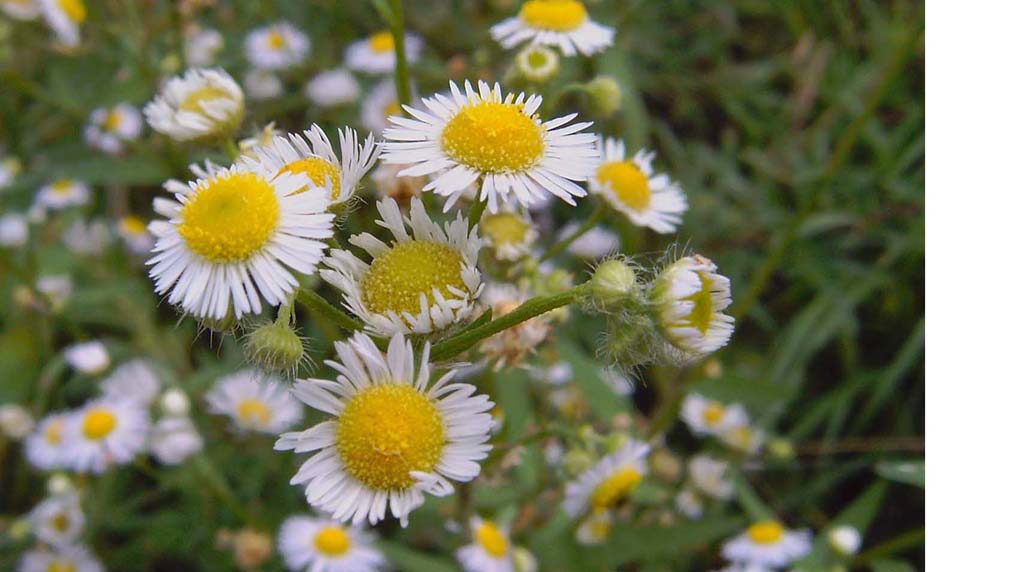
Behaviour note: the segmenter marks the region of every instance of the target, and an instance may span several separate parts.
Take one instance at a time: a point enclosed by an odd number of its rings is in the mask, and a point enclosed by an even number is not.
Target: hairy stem
[[[352,331],[359,331],[364,327],[361,323],[344,312],[313,291],[306,288],[301,288],[297,291],[295,300],[308,310],[326,319],[345,330]]]

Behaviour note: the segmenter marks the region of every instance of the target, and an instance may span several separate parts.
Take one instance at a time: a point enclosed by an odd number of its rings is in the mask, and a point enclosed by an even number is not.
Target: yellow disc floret
[[[105,131],[112,132],[118,129],[123,122],[123,114],[116,108],[108,111],[107,115],[103,124],[103,128]]]
[[[351,541],[346,531],[341,526],[329,526],[320,530],[314,540],[315,547],[321,553],[331,557],[338,557],[348,552],[351,545]]]
[[[69,194],[74,187],[73,181],[66,179],[62,179],[53,183],[51,189],[52,187],[53,192],[59,195],[64,195]]]
[[[710,425],[716,425],[722,420],[725,414],[725,410],[722,404],[713,400],[712,402],[708,403],[703,412],[703,416],[706,423]]]
[[[448,290],[450,286],[466,292],[467,287],[462,277],[462,256],[455,248],[443,243],[424,241],[412,241],[397,244],[389,250],[377,256],[371,264],[362,284],[364,301],[368,309],[375,313],[385,313],[390,310],[399,314],[407,312],[416,316],[420,311],[420,296],[426,295],[428,306],[434,303],[433,290],[437,289],[445,298],[454,299],[455,295]]]
[[[495,523],[486,519],[480,524],[475,533],[476,541],[487,553],[496,558],[504,558],[508,552],[509,544],[505,536]]]
[[[523,171],[535,165],[543,156],[545,147],[543,129],[533,118],[524,114],[522,105],[489,101],[466,106],[449,121],[442,134],[441,140],[444,151],[452,158],[483,173],[507,173]]]
[[[287,44],[285,37],[279,31],[273,30],[267,36],[267,43],[270,49],[277,51],[284,49]]]
[[[58,0],[58,4],[61,9],[67,16],[70,20],[76,24],[80,24],[85,21],[87,14],[86,8],[82,0]]]
[[[642,480],[642,474],[634,467],[629,466],[619,469],[595,488],[591,496],[591,505],[595,511],[610,509],[627,497],[639,484]]]
[[[523,4],[519,14],[520,18],[533,28],[563,32],[575,30],[586,20],[588,13],[583,3],[577,0],[529,0]]]
[[[332,201],[340,197],[342,172],[340,168],[331,162],[319,157],[311,156],[294,161],[284,166],[280,172],[288,172],[296,174],[306,174],[315,185],[322,188],[330,189]],[[297,192],[304,192],[304,188]]]
[[[182,222],[177,230],[192,252],[211,262],[224,263],[244,261],[265,246],[277,228],[280,217],[280,205],[274,189],[267,180],[253,173],[225,173],[203,183],[189,199],[182,210]]]
[[[647,177],[633,161],[619,161],[604,164],[598,169],[597,178],[602,184],[609,186],[621,202],[630,209],[636,211],[644,211],[650,204],[652,195]]]
[[[62,533],[67,531],[70,527],[70,520],[66,513],[59,513],[51,519],[51,525],[53,529],[57,531]]]
[[[203,108],[202,103],[222,99],[232,99],[230,93],[220,87],[212,86],[204,86],[189,93],[185,98],[180,105],[181,110],[188,111],[202,115],[208,115]]]
[[[84,417],[82,423],[82,431],[84,436],[91,440],[99,440],[108,436],[117,427],[117,417],[112,411],[106,408],[96,408],[88,412]]]
[[[124,233],[132,236],[145,234],[147,230],[146,222],[141,218],[133,215],[123,217],[119,224],[120,228]]]
[[[46,427],[44,434],[46,442],[51,445],[57,445],[61,443],[64,423],[62,420],[55,420]]]
[[[238,415],[243,425],[254,427],[259,427],[268,425],[271,420],[271,412],[268,406],[261,400],[251,398],[242,400],[239,404],[237,408]]]
[[[712,294],[712,290],[713,282],[702,273],[699,273],[702,287],[700,291],[684,299],[693,302],[694,305],[687,318],[688,326],[698,329],[702,334],[706,334],[712,323],[714,318],[714,310]]]
[[[507,244],[518,244],[524,241],[530,228],[530,223],[514,213],[499,213],[486,216],[481,222],[481,227],[483,235],[489,238],[496,244],[502,245]]]
[[[375,52],[380,53],[389,53],[395,51],[395,42],[394,37],[390,32],[384,31],[372,35],[369,39],[370,48]]]
[[[371,489],[392,491],[407,489],[415,483],[410,471],[433,472],[440,461],[446,439],[443,417],[436,402],[409,385],[376,385],[365,389],[352,398],[338,418],[337,429],[337,450],[348,472],[357,480]]]
[[[779,522],[773,521],[762,521],[756,523],[749,527],[747,532],[752,541],[758,544],[774,544],[780,541],[784,533],[784,528]]]
[[[46,571],[49,572],[76,572],[76,564],[70,560],[62,559],[55,559],[48,564]]]

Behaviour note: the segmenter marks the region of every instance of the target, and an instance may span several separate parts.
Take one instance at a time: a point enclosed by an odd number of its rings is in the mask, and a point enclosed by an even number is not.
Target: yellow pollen
[[[243,399],[239,404],[237,408],[238,415],[243,425],[251,427],[259,427],[268,425],[271,420],[271,412],[268,406],[263,402],[257,399]]]
[[[202,115],[208,116],[206,112],[203,108],[202,103],[222,99],[231,99],[231,95],[225,90],[219,87],[213,86],[204,86],[188,94],[180,106],[181,110],[188,111]]]
[[[499,245],[520,243],[524,241],[530,228],[530,223],[514,213],[498,213],[484,218],[481,223],[483,234]]]
[[[748,528],[747,534],[756,544],[774,544],[780,541],[784,533],[784,528],[779,522],[773,521],[762,521],[754,524]]]
[[[105,121],[103,124],[103,129],[107,131],[115,131],[120,127],[123,121],[123,117],[121,113],[118,109],[112,109],[108,111]]]
[[[268,181],[253,173],[225,173],[203,183],[189,199],[182,210],[182,222],[177,229],[191,251],[211,262],[224,263],[244,261],[265,246],[277,228],[280,218],[280,205],[274,189]]]
[[[545,145],[542,127],[531,117],[524,114],[522,105],[487,101],[480,103],[468,105],[452,118],[442,132],[442,147],[450,157],[483,173],[506,173],[523,171],[535,165],[543,156]]]
[[[375,386],[364,389],[353,397],[339,417],[337,425],[337,450],[349,473],[362,484],[374,490],[405,490],[416,482],[410,475],[411,471],[433,472],[440,461],[446,438],[443,417],[436,403],[410,385],[392,384]]]
[[[82,431],[84,436],[91,440],[99,440],[105,438],[116,428],[118,421],[114,413],[108,409],[104,408],[97,408],[88,412],[85,416],[82,423]]]
[[[330,526],[322,529],[315,537],[314,542],[316,549],[321,553],[331,557],[337,557],[346,553],[352,544],[346,531],[342,528],[338,526]]]
[[[125,234],[132,235],[141,235],[147,233],[146,222],[141,218],[133,215],[129,215],[122,218],[120,222],[120,228]]]
[[[620,469],[595,488],[591,496],[591,505],[595,511],[606,510],[613,507],[630,495],[642,480],[642,474],[635,468],[630,466]]]
[[[650,204],[652,195],[647,177],[633,161],[619,161],[604,164],[598,170],[597,177],[600,182],[610,187],[622,203],[634,211],[644,211]]]
[[[51,187],[54,192],[59,195],[65,195],[71,192],[74,186],[73,180],[66,179],[62,179],[53,183]]]
[[[277,51],[285,48],[287,44],[285,37],[279,32],[275,30],[270,32],[267,37],[267,43],[270,49]]]
[[[76,568],[75,564],[71,560],[55,560],[50,563],[47,568],[47,572],[75,572]]]
[[[518,16],[532,27],[545,30],[565,32],[577,29],[587,18],[587,11],[583,3],[577,0],[529,0],[523,4]]]
[[[492,521],[486,520],[480,524],[475,533],[476,541],[487,553],[496,558],[503,558],[508,552],[508,542],[501,530]]]
[[[70,20],[76,24],[81,24],[86,19],[87,11],[84,3],[80,0],[58,0],[58,4],[61,9],[67,16]]]
[[[415,315],[420,312],[420,295],[426,295],[428,307],[434,303],[433,289],[438,289],[447,300],[457,298],[448,289],[453,287],[466,292],[467,288],[461,274],[463,257],[455,248],[443,243],[424,241],[410,241],[397,244],[373,260],[362,284],[364,301],[369,310],[375,313],[385,313],[390,310],[400,314],[407,312]]]
[[[70,525],[70,521],[67,515],[63,513],[57,515],[53,518],[51,522],[51,526],[56,530],[61,533],[65,532],[69,529]]]
[[[45,430],[45,439],[48,444],[53,445],[61,444],[64,422],[60,420],[56,420],[48,425]]]
[[[339,198],[341,190],[341,168],[322,158],[313,156],[294,161],[284,166],[279,172],[288,172],[296,174],[306,174],[317,187],[330,188],[332,201]],[[297,192],[301,193],[307,189],[303,188]],[[328,179],[330,179],[330,184],[328,187]]]
[[[711,289],[714,283],[704,274],[699,272],[702,287],[700,291],[684,299],[693,302],[694,306],[689,315],[685,320],[689,322],[688,325],[697,329],[705,335],[713,322],[714,312],[712,293]]]
[[[703,416],[706,423],[710,425],[717,425],[724,417],[725,413],[725,409],[721,403],[717,402],[708,403],[703,412]]]
[[[370,37],[369,42],[370,47],[374,52],[381,53],[390,53],[395,51],[395,43],[393,35],[389,32],[384,31],[375,34]]]

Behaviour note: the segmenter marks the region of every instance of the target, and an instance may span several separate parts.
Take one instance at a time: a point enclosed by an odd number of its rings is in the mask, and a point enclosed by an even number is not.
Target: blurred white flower
[[[377,134],[382,134],[388,127],[388,118],[392,116],[401,115],[403,111],[399,103],[394,81],[386,78],[374,86],[363,100],[360,113],[360,118],[363,126]]]
[[[493,521],[474,516],[470,521],[470,530],[473,540],[471,544],[459,548],[456,552],[456,557],[466,572],[514,572],[513,548],[507,527],[499,526]]]
[[[567,56],[573,56],[579,53],[586,57],[603,51],[613,44],[615,29],[596,23],[590,19],[585,4],[579,0],[528,0],[523,3],[517,16],[503,20],[491,28],[491,36],[506,48],[512,48],[527,40],[533,44],[556,46]]]
[[[347,48],[345,56],[346,66],[352,70],[374,74],[392,74],[395,70],[396,61],[394,36],[388,31],[381,31],[369,37],[355,42]],[[412,34],[405,34],[405,49],[407,62],[413,64],[418,61],[423,45],[422,39]]]
[[[82,182],[70,179],[60,179],[54,182],[41,187],[36,196],[35,203],[44,209],[58,210],[87,204],[91,197],[91,190]]]
[[[43,547],[35,548],[24,553],[21,558],[17,567],[18,572],[104,572],[104,567],[87,548],[81,545],[69,545],[58,547]]]
[[[161,386],[160,378],[146,361],[141,359],[136,359],[120,365],[105,379],[100,384],[100,389],[103,395],[115,399],[125,399],[132,400],[148,408],[156,398],[159,393]]]
[[[53,546],[67,546],[77,541],[85,525],[85,516],[82,510],[79,496],[76,491],[52,496],[35,506],[29,516],[34,533],[39,540]]]
[[[24,245],[27,241],[29,233],[29,227],[27,218],[23,214],[15,213],[0,214],[0,247],[15,248]]]
[[[119,154],[124,151],[125,143],[135,141],[141,133],[143,125],[142,116],[136,107],[127,103],[121,103],[109,108],[98,108],[92,111],[85,129],[85,140],[92,147],[109,154]]]
[[[79,473],[91,472],[98,474],[107,471],[111,466],[131,463],[137,454],[144,450],[150,425],[148,410],[145,406],[133,400],[106,397],[102,397],[89,402],[71,414],[67,422],[69,467]]]
[[[627,498],[640,483],[647,472],[647,456],[650,451],[650,445],[639,441],[630,440],[614,452],[606,455],[574,481],[567,485],[563,508],[571,516],[578,517],[588,510],[595,513],[610,511]]]
[[[704,509],[704,503],[700,496],[692,489],[688,488],[684,488],[674,499],[677,510],[684,515],[691,519],[698,519],[703,515]]]
[[[63,241],[68,250],[77,254],[94,256],[102,253],[111,241],[110,229],[105,220],[97,219],[87,222],[79,218],[64,232]]]
[[[217,55],[224,47],[224,40],[219,31],[209,28],[193,28],[185,35],[185,56],[187,65],[191,67],[202,67],[212,65]]]
[[[778,521],[762,521],[753,524],[744,532],[725,543],[722,549],[723,557],[737,564],[762,566],[773,569],[783,568],[805,556],[810,552],[812,545],[811,533],[805,530],[793,531],[787,529]]]
[[[305,89],[306,95],[315,105],[326,108],[349,104],[356,100],[360,94],[359,84],[350,72],[342,68],[338,68],[319,73],[308,82]]]
[[[688,466],[689,475],[692,483],[702,493],[714,498],[722,500],[731,498],[734,493],[734,487],[732,482],[728,477],[729,463],[717,460],[706,454],[700,454],[690,459]]]
[[[29,21],[37,19],[40,14],[40,10],[38,0],[0,0],[0,11],[13,19],[23,21]],[[0,187],[4,186],[0,183]]]
[[[66,468],[69,464],[70,456],[69,437],[68,439],[70,412],[63,411],[51,413],[40,420],[34,432],[25,439],[24,446],[24,453],[30,464],[40,470],[52,470],[60,468]]]
[[[13,403],[0,404],[0,435],[15,441],[19,441],[30,435],[35,425],[35,422],[30,412],[24,407],[19,404]]]
[[[698,436],[711,435],[720,435],[736,427],[746,426],[749,421],[746,411],[741,404],[731,404],[727,405],[715,400],[709,399],[698,393],[690,393],[685,397],[680,410],[680,417],[689,427],[692,432]]]
[[[117,232],[130,253],[137,255],[143,255],[151,252],[155,243],[155,239],[148,229],[147,221],[135,215],[126,215],[119,220],[117,226]]]
[[[191,407],[189,397],[184,391],[178,388],[170,388],[163,393],[160,397],[159,404],[161,410],[165,415],[172,416],[184,416],[188,414]]]
[[[849,525],[841,525],[831,528],[828,532],[828,540],[831,547],[838,553],[845,556],[850,556],[856,554],[860,549],[862,542],[862,536],[858,529]]]
[[[187,417],[169,416],[161,419],[153,425],[149,435],[149,449],[161,464],[168,465],[177,465],[203,449],[203,440],[191,419]]]
[[[87,18],[87,9],[83,0],[37,0],[44,19],[53,31],[58,44],[65,47],[77,47],[80,43],[80,27]]]
[[[283,94],[284,90],[284,86],[280,78],[273,72],[263,69],[253,69],[246,72],[243,81],[246,95],[253,100],[264,100],[276,98]]]
[[[283,70],[294,66],[303,62],[309,53],[310,47],[309,37],[289,22],[283,21],[253,30],[245,37],[245,54],[250,64],[256,68],[266,70]]]
[[[72,367],[81,374],[94,375],[100,373],[108,368],[111,362],[109,355],[104,344],[99,341],[91,341],[75,344],[64,349],[64,354],[65,358]]]
[[[330,518],[305,516],[292,516],[285,520],[278,535],[278,548],[289,570],[296,572],[375,572],[388,567],[383,554],[374,547],[375,536],[361,527],[345,526]]]
[[[244,432],[256,432],[276,435],[290,428],[300,421],[303,414],[301,404],[291,394],[281,379],[254,369],[248,369],[220,377],[205,397],[209,411],[214,414],[226,415],[231,419],[236,430]]]

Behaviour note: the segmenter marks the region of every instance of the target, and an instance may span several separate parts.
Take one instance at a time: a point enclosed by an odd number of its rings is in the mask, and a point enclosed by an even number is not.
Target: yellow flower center
[[[450,286],[466,292],[467,288],[461,274],[463,258],[457,250],[447,244],[425,241],[411,241],[397,244],[374,259],[363,281],[363,292],[364,302],[369,310],[375,313],[385,313],[390,310],[400,314],[406,312],[416,315],[420,312],[420,295],[426,295],[428,306],[434,302],[433,290],[437,288],[448,300],[456,297],[449,290]]]
[[[70,526],[70,520],[66,514],[62,513],[53,517],[51,521],[51,526],[57,531],[62,533],[67,531]]]
[[[103,124],[104,131],[114,131],[118,129],[123,122],[123,117],[121,112],[117,109],[110,109]]]
[[[280,172],[289,172],[295,174],[306,174],[317,187],[329,188],[331,192],[331,199],[336,200],[340,196],[342,172],[340,168],[332,163],[320,157],[312,156],[294,161],[284,166]],[[305,187],[297,192],[305,191]]]
[[[278,31],[274,30],[269,33],[267,37],[267,43],[270,49],[277,51],[284,49],[287,44],[285,37]]]
[[[321,553],[331,557],[337,557],[346,553],[349,549],[351,545],[351,541],[345,530],[339,526],[329,526],[322,529],[315,537],[314,542],[316,549]]]
[[[351,399],[337,420],[337,446],[339,454],[350,474],[364,485],[374,490],[400,490],[410,488],[416,481],[409,475],[411,471],[432,472],[438,466],[446,440],[444,420],[436,403],[410,385],[376,385],[363,390]]]
[[[542,158],[545,146],[542,128],[533,118],[524,114],[522,105],[487,101],[466,106],[449,121],[442,134],[442,147],[450,157],[483,173],[506,173],[523,171],[534,165]]]
[[[83,419],[82,430],[85,437],[91,440],[99,440],[105,438],[116,428],[118,421],[116,416],[113,412],[106,408],[97,408],[88,412]]]
[[[486,520],[480,524],[475,533],[476,541],[487,553],[496,558],[504,558],[508,552],[509,545],[507,540],[501,530],[492,521]]]
[[[207,115],[201,104],[203,103],[220,99],[231,99],[231,95],[225,90],[216,86],[204,86],[189,93],[181,104],[179,109],[203,115]]]
[[[67,16],[70,20],[76,24],[81,24],[86,19],[87,11],[84,3],[80,0],[58,0],[58,4],[61,9]]]
[[[189,199],[182,210],[182,222],[177,229],[192,252],[211,262],[226,263],[244,261],[265,246],[277,228],[280,218],[280,205],[274,189],[267,180],[253,173],[226,173],[204,182]]]
[[[634,467],[625,467],[616,472],[595,488],[591,496],[591,505],[595,511],[606,510],[613,507],[627,497],[638,486],[642,479],[641,473]]]
[[[66,195],[70,193],[74,186],[73,180],[65,179],[61,179],[52,184],[51,189],[52,187],[53,192],[59,195]]]
[[[706,334],[712,323],[714,316],[714,309],[711,289],[713,282],[709,279],[703,273],[699,273],[702,286],[702,290],[684,299],[694,303],[694,306],[687,318],[690,326],[699,330],[702,334]]]
[[[518,16],[532,27],[540,29],[564,32],[575,30],[587,19],[587,11],[583,3],[577,0],[529,0],[523,4]]]
[[[604,164],[598,170],[597,177],[600,182],[610,187],[622,203],[634,211],[643,211],[650,205],[652,195],[647,177],[633,161],[619,161]]]
[[[765,545],[770,544],[774,544],[780,541],[784,533],[784,528],[779,522],[773,521],[762,521],[754,524],[748,528],[747,534],[755,543]]]
[[[63,426],[64,424],[62,420],[57,420],[48,425],[45,430],[45,439],[48,444],[53,445],[57,445],[61,443],[62,439]]]
[[[395,51],[395,43],[393,35],[390,32],[384,31],[375,34],[370,37],[369,42],[370,47],[374,52],[381,53],[390,53]]]
[[[132,235],[142,235],[147,232],[146,223],[142,218],[133,215],[129,215],[122,218],[120,222],[120,228],[125,234]]]
[[[488,237],[496,244],[517,244],[524,241],[530,227],[530,223],[514,213],[499,213],[485,217],[481,223],[481,227],[484,235]]]
[[[60,559],[51,561],[47,567],[47,572],[75,572],[76,568],[75,564],[69,560]]]
[[[527,56],[527,62],[531,68],[542,68],[548,64],[548,56],[543,52],[539,50],[532,50]]]
[[[720,402],[709,402],[703,412],[703,416],[706,423],[710,425],[717,425],[723,418],[725,414],[725,408]]]
[[[259,427],[266,426],[271,420],[271,412],[268,406],[261,400],[249,398],[241,401],[238,406],[237,411],[242,424],[249,427]]]

